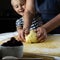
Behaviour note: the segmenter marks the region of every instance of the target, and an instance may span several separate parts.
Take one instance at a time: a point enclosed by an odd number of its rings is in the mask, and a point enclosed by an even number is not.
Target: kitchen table
[[[48,35],[48,37],[45,42],[41,43],[28,44],[24,43],[23,42],[24,46],[23,53],[24,53],[23,58],[43,58],[41,57],[49,59],[47,58],[50,58],[51,60],[52,56],[55,60],[60,60],[60,34],[51,34],[53,35]],[[0,34],[0,45],[5,42],[7,41],[12,37],[14,37],[18,35],[18,33],[16,32],[7,32],[9,33],[4,33]]]

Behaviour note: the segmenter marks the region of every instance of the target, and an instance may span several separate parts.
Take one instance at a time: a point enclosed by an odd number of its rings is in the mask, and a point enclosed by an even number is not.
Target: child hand
[[[25,42],[25,35],[28,35],[29,34],[29,30],[27,29],[21,29],[19,30],[18,31],[18,40],[23,41],[21,42]]]
[[[18,40],[21,40],[19,41],[25,42],[24,33],[23,29],[19,29],[21,30],[18,30]]]
[[[45,40],[47,37],[47,33],[45,29],[46,28],[40,27],[38,27],[37,30],[37,37],[39,41],[40,42],[46,41]]]

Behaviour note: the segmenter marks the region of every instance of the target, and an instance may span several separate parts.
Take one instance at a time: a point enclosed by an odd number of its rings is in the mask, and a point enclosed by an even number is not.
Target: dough
[[[24,38],[26,38],[26,43],[37,43],[38,41],[36,36],[36,32],[33,30],[31,30],[29,35],[28,35]]]

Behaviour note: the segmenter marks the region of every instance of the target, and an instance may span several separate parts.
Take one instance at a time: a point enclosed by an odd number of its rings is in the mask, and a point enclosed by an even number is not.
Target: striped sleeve
[[[23,27],[23,19],[21,18],[19,19],[17,19],[16,23],[16,27]]]
[[[32,24],[30,30],[35,29],[41,26],[43,23],[41,18],[40,15],[37,15],[34,19],[33,17]]]

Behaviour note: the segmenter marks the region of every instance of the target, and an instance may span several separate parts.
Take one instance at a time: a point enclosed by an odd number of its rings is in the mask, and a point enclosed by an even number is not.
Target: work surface
[[[25,43],[24,46],[24,52],[36,54],[40,55],[42,55],[40,54],[45,55],[58,56],[60,56],[60,35],[49,35],[45,42],[41,43],[28,44]]]
[[[60,34],[48,35],[48,37],[45,42],[42,43],[26,44],[26,43],[24,43],[24,48],[23,51],[25,56],[32,57],[32,55],[35,55],[35,58],[36,56],[57,56],[57,57],[59,56],[60,57]],[[0,44],[1,44],[6,41],[9,40],[10,38],[4,39],[4,40],[0,40]],[[12,36],[18,35],[15,33],[15,35]],[[13,37],[11,36],[11,37]],[[34,56],[33,57],[34,57]]]

